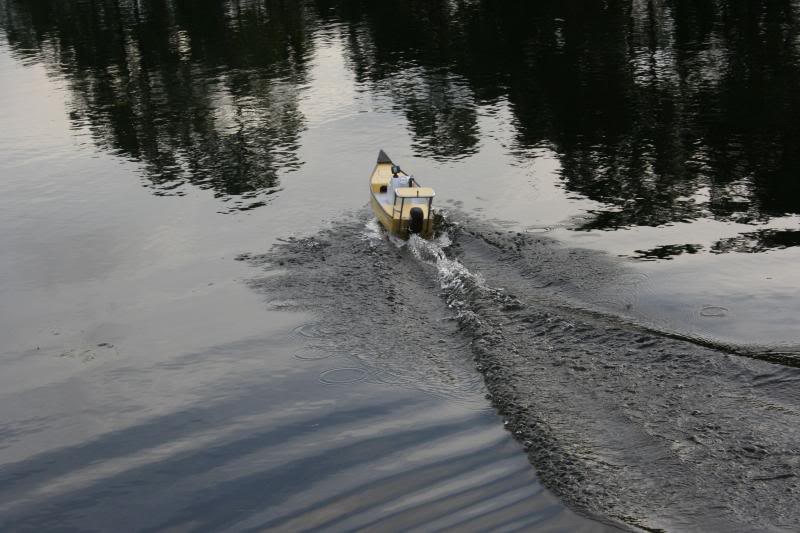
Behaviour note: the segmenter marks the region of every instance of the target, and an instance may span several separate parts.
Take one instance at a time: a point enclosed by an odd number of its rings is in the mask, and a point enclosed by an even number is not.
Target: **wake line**
[[[491,292],[484,279],[480,274],[473,273],[457,260],[448,257],[444,249],[451,245],[451,240],[447,234],[443,234],[434,241],[428,241],[414,235],[408,240],[408,247],[411,253],[417,260],[435,267],[437,271],[438,283],[444,293],[446,302],[449,308],[456,311],[456,317],[460,324],[478,328],[481,324],[478,314],[471,310],[467,299],[477,293],[484,294]]]
[[[433,266],[437,269],[438,281],[449,307],[456,311],[458,320],[472,326],[481,326],[481,321],[477,313],[471,310],[467,301],[469,297],[477,295],[486,296],[491,295],[507,308],[512,307],[518,309],[523,307],[519,300],[504,294],[504,288],[491,288],[480,273],[472,272],[460,262],[447,256],[446,249],[453,243],[448,233],[444,233],[435,240],[425,240],[415,235],[407,241],[399,241],[398,246],[406,246],[417,260]],[[579,306],[574,306],[564,303],[552,305],[570,313],[608,321],[622,328],[635,329],[641,332],[685,342],[731,355],[753,359],[788,367],[800,368],[800,350],[783,348],[775,349],[740,346],[689,334],[676,332],[633,320],[628,317]]]

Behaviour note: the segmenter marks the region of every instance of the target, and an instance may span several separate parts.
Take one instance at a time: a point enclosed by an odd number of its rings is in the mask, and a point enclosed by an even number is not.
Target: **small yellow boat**
[[[432,203],[435,193],[432,188],[422,187],[417,183],[416,179],[402,171],[386,154],[383,150],[380,150],[375,168],[370,177],[371,205],[377,219],[390,233],[402,238],[406,238],[415,233],[424,238],[431,238],[433,234],[433,218]]]

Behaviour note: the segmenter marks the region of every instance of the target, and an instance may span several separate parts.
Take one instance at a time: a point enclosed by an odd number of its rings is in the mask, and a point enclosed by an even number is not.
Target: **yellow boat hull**
[[[388,232],[400,238],[407,238],[412,234],[409,230],[412,218],[412,209],[419,209],[422,213],[421,229],[417,232],[422,238],[430,239],[433,235],[433,217],[432,200],[435,193],[432,189],[421,187],[417,184],[411,187],[392,191],[390,184],[393,163],[382,150],[379,155],[377,164],[370,177],[370,187],[371,207],[377,219]]]

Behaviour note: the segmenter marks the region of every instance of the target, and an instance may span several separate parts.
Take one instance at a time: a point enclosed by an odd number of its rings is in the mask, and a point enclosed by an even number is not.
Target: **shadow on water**
[[[393,530],[438,524],[477,532],[485,528],[516,527],[542,523],[543,530],[558,530],[568,524],[577,529],[602,529],[564,514],[564,508],[551,498],[537,496],[542,489],[519,460],[519,450],[500,435],[480,436],[495,421],[487,412],[453,417],[437,412],[436,403],[390,392],[368,404],[342,393],[335,402],[317,400],[302,382],[284,378],[241,389],[223,402],[184,409],[75,445],[40,454],[0,468],[2,483],[0,525],[7,531],[105,530],[134,531],[202,531],[226,529],[292,531],[324,528],[335,532],[359,528]]]
[[[188,409],[172,414],[152,418],[143,423],[109,434],[90,442],[43,454],[12,465],[5,465],[0,472],[0,479],[5,481],[0,495],[4,500],[11,499],[22,492],[43,486],[71,472],[77,472],[98,462],[120,457],[133,456],[149,449],[162,442],[178,442],[205,428],[197,422],[225,419],[232,416],[240,417],[255,414],[264,408],[260,403],[242,403],[242,398],[238,397],[223,403],[215,403]],[[288,440],[312,431],[315,426],[315,420],[297,420],[283,426],[279,429],[252,435],[245,439],[226,444],[228,448],[235,447],[237,453],[225,454],[223,447],[215,444],[213,454],[206,455],[206,460],[215,453],[233,459],[250,447],[283,439]],[[366,412],[356,409],[339,411],[325,415],[326,422],[335,426],[359,420]],[[194,452],[181,461],[184,467],[203,471],[209,466],[201,458],[205,452]],[[400,405],[372,405],[370,411],[373,416],[385,415]],[[267,392],[274,391],[276,385],[271,383],[263,388],[247,391],[249,397],[265,397]],[[170,464],[178,465],[173,459]]]
[[[568,190],[603,204],[576,228],[585,230],[660,225],[705,218],[754,224],[798,211],[800,97],[794,89],[800,80],[798,57],[798,5],[793,2],[754,2],[612,1],[579,8],[565,2],[453,2],[416,0],[396,5],[350,0],[235,2],[221,0],[153,2],[29,2],[2,0],[0,22],[13,49],[26,61],[41,61],[71,81],[70,117],[77,129],[88,129],[97,145],[144,162],[148,179],[159,194],[173,194],[185,182],[208,188],[241,207],[262,205],[247,194],[275,190],[281,174],[301,166],[296,150],[305,123],[297,101],[308,81],[308,65],[318,30],[341,37],[348,65],[360,90],[386,95],[405,118],[417,155],[452,161],[477,152],[482,136],[479,115],[506,101],[513,115],[514,145],[506,148],[523,159],[535,157],[534,149],[547,146],[558,154],[562,182]]]

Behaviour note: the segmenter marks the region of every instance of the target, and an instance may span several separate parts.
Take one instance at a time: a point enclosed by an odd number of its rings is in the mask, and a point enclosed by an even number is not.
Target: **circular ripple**
[[[320,382],[327,384],[348,384],[363,381],[367,378],[368,373],[364,368],[350,367],[343,368],[336,368],[325,371],[320,374]]]
[[[327,359],[337,354],[332,352],[322,351],[314,351],[298,350],[293,354],[295,358],[302,360],[311,360],[309,361]]]
[[[335,332],[316,323],[307,323],[309,324],[304,324],[294,329],[293,334],[308,338],[319,338],[333,335]]]
[[[704,306],[700,312],[701,316],[708,317],[722,317],[726,316],[729,310],[727,308],[720,306]]]
[[[374,377],[376,381],[382,384],[389,385],[407,385],[412,383],[412,380],[384,370],[382,370],[375,373]]]

